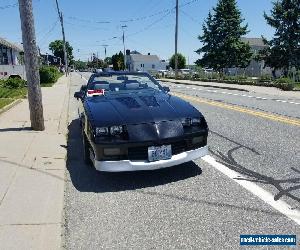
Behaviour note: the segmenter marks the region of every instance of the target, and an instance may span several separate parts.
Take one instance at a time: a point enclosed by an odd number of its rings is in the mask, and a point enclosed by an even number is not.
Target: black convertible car
[[[80,91],[73,95],[82,101],[80,118],[82,126],[82,130],[84,150],[84,158],[87,163],[92,163],[97,170],[111,172],[145,170],[151,170],[173,166],[197,159],[207,154],[207,144],[208,128],[205,118],[197,109],[187,102],[177,97],[170,95],[168,87],[162,87],[153,77],[146,73],[112,72],[114,73],[98,73],[91,76],[87,84],[81,87]]]

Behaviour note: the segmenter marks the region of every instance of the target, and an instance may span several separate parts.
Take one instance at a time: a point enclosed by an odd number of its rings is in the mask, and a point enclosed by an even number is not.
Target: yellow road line
[[[173,95],[174,95],[187,100],[199,103],[203,103],[209,105],[218,107],[239,112],[244,113],[258,117],[280,122],[296,126],[300,126],[300,120],[298,119],[291,119],[287,117],[270,114],[265,112],[255,111],[253,110],[240,107],[226,104],[220,102],[212,101],[205,99],[197,97],[194,97],[182,94],[177,93],[173,93]]]

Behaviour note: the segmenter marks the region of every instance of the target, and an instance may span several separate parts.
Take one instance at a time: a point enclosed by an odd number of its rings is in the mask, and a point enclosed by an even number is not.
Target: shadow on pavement
[[[200,175],[202,171],[195,163],[191,162],[177,166],[160,170],[150,171],[129,172],[119,173],[110,173],[98,172],[92,167],[86,165],[83,160],[83,152],[81,130],[78,119],[71,121],[69,127],[69,131],[67,161],[67,168],[69,172],[71,181],[76,189],[81,192],[116,192],[128,190],[133,190],[161,185],[182,180]]]

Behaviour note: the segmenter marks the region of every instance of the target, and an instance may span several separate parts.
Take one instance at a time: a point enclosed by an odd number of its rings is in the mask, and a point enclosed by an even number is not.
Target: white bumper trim
[[[152,170],[165,168],[177,165],[197,159],[202,157],[208,154],[208,147],[206,146],[201,148],[189,151],[184,152],[176,155],[173,155],[171,159],[152,162],[144,161],[132,161],[128,160],[116,161],[94,161],[94,165],[96,170],[100,171],[109,172],[120,172],[129,171]]]

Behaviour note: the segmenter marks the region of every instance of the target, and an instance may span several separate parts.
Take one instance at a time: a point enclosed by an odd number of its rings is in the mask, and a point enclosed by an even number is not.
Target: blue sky
[[[85,60],[93,53],[98,53],[100,58],[104,58],[104,49],[101,45],[108,45],[107,54],[109,56],[123,49],[122,40],[122,25],[128,26],[125,30],[125,38],[126,48],[144,53],[156,54],[162,59],[169,59],[174,52],[175,8],[175,0],[83,0],[58,0],[64,15],[65,23],[66,37],[73,47],[75,58]],[[200,47],[200,43],[197,37],[202,31],[202,24],[208,13],[216,4],[218,0],[179,0],[180,7],[179,18],[179,41],[178,50],[185,55],[191,64],[199,57],[194,51]],[[55,5],[55,0],[33,0],[37,40],[42,52],[48,52],[49,42],[61,38],[61,31]],[[272,37],[273,31],[266,23],[263,17],[263,11],[269,13],[272,7],[272,0],[237,0],[237,4],[249,26],[250,33],[246,37],[259,37],[263,35],[268,38]],[[0,36],[14,42],[21,42],[20,22],[18,8],[14,7],[1,9],[1,7],[16,3],[18,0],[0,0]]]

